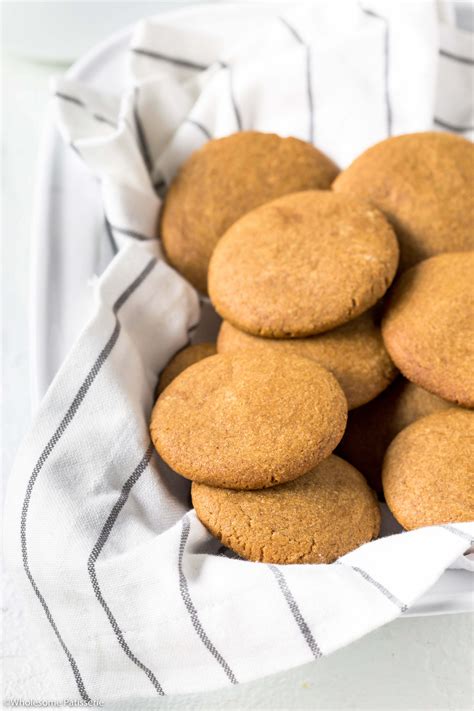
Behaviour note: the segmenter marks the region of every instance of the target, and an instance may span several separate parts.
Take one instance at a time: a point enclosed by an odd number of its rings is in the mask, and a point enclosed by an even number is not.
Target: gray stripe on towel
[[[188,118],[184,120],[190,124],[194,126],[200,130],[207,139],[210,140],[212,139],[212,136],[208,129],[201,123],[191,118]]]
[[[371,584],[391,602],[400,609],[401,612],[405,612],[409,607],[401,601],[378,581],[376,580],[364,570],[359,567],[350,565],[338,560],[335,563],[351,569],[361,575],[365,580]]]
[[[97,599],[104,611],[114,632],[119,644],[126,655],[134,664],[144,672],[160,696],[164,696],[164,692],[158,680],[151,670],[131,651],[117,622],[101,591],[95,568],[95,564],[109,536],[121,510],[125,504],[132,488],[139,479],[148,466],[153,452],[153,445],[150,444],[141,460],[131,475],[126,481],[122,487],[120,495],[111,510],[102,528],[100,535],[91,552],[88,560],[87,567],[92,586]]]
[[[443,49],[439,49],[439,54],[444,57],[452,60],[457,62],[469,65],[474,65],[474,59],[469,57],[465,57],[460,55],[455,54]]]
[[[474,537],[469,534],[457,529],[453,526],[449,524],[444,524],[440,526],[440,527],[462,538],[468,542],[472,547],[474,544]]]
[[[433,122],[437,125],[449,131],[459,133],[470,131],[474,130],[474,125],[469,126],[465,126],[455,125],[451,123],[445,121],[437,117],[434,117]]]
[[[322,653],[307,623],[304,618],[296,601],[289,587],[285,577],[280,568],[271,563],[268,567],[276,578],[279,587],[286,601],[296,623],[307,644],[316,659],[321,657]]]
[[[81,698],[88,703],[90,698],[87,692],[77,664],[65,642],[53,618],[45,599],[40,590],[31,572],[28,553],[27,540],[27,523],[29,508],[34,487],[38,477],[46,462],[66,430],[73,420],[86,395],[114,347],[120,334],[121,326],[117,316],[118,311],[151,271],[156,263],[156,259],[152,258],[136,278],[118,298],[113,307],[113,312],[115,316],[115,324],[112,332],[75,396],[61,422],[43,450],[37,462],[29,479],[22,508],[20,526],[20,541],[24,570],[36,596],[40,603],[57,639],[66,655],[73,672]]]
[[[206,65],[189,60],[167,55],[154,51],[142,48],[131,48],[131,52],[135,54],[145,56],[157,60],[163,61],[186,68],[198,70],[204,70],[208,69],[208,65]]]
[[[237,680],[233,672],[226,661],[218,651],[207,635],[199,619],[197,611],[193,603],[190,595],[187,581],[183,569],[183,557],[186,544],[190,531],[190,523],[188,517],[185,515],[182,520],[182,530],[179,548],[178,562],[179,584],[180,593],[196,633],[203,644],[223,669],[226,675],[232,684],[238,684]]]

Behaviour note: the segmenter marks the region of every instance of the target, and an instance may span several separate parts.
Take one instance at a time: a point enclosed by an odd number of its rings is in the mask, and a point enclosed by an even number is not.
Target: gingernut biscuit
[[[400,431],[418,419],[443,409],[453,408],[452,404],[399,376],[381,395],[365,405],[355,409],[349,414],[346,430],[336,452],[363,473],[372,488],[380,494],[382,493],[382,464],[385,453],[390,443]]]
[[[387,450],[383,465],[383,488],[387,504],[398,522],[407,530],[425,526],[447,523],[474,521],[474,413],[457,408],[438,412],[418,420],[398,434]]]
[[[158,389],[159,395],[169,385],[171,381],[187,368],[197,362],[205,358],[216,354],[216,343],[204,342],[188,346],[177,352],[171,359],[160,374]]]
[[[253,489],[271,486],[294,479],[308,471],[331,453],[341,438],[346,425],[347,407],[345,397],[334,376],[313,361],[305,358],[274,353],[262,354],[250,352],[209,357],[193,365],[180,374],[159,397],[152,413],[150,428],[152,439],[159,454],[170,467],[186,478],[216,486],[240,489]]]
[[[359,407],[374,398],[391,383],[397,371],[384,346],[380,331],[375,323],[372,311],[368,311],[355,319],[331,331],[307,338],[283,339],[262,338],[248,334],[236,328],[226,321],[222,322],[217,341],[218,353],[229,353],[254,350],[264,353],[269,351],[300,355],[311,359],[333,373],[345,393],[349,409]]]
[[[390,295],[382,325],[382,335],[389,354],[399,369],[408,379],[440,397],[466,407],[474,407],[474,252],[441,254],[424,261],[402,274]]]
[[[380,212],[366,203],[327,191],[307,191],[286,196],[262,206],[244,216],[229,229],[217,245],[209,264],[209,296],[218,313],[236,327],[254,335],[278,338],[307,336],[329,330],[354,318],[372,306],[385,292],[394,277],[398,261],[398,246],[393,230]]]
[[[336,456],[331,455],[308,473],[294,481],[269,489],[254,491],[237,491],[229,489],[220,489],[193,482],[191,491],[193,504],[198,517],[207,529],[224,544],[246,559],[276,564],[299,563],[330,563],[348,552],[378,536],[380,525],[380,513],[376,499],[362,475],[348,463]]]
[[[375,206],[382,210],[394,227],[400,243],[400,265],[404,269],[422,260],[443,252],[474,250],[474,145],[462,137],[440,132],[425,132],[398,136],[387,139],[370,148],[357,158],[335,181],[333,189],[338,192],[368,199]]]
[[[169,262],[201,292],[206,293],[208,263],[214,248],[221,236],[235,221],[247,212],[269,201],[286,194],[307,189],[328,189],[339,171],[332,161],[310,144],[295,138],[283,138],[277,135],[250,131],[246,131],[210,141],[188,159],[172,183],[166,197],[161,218],[161,239]]]

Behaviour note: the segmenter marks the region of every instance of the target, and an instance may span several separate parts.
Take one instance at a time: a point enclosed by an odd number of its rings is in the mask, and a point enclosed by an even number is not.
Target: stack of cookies
[[[192,499],[197,515],[212,534],[243,558],[274,563],[330,562],[379,535],[380,515],[375,489],[404,528],[474,519],[474,414],[467,409],[474,406],[474,252],[474,166],[474,146],[461,138],[435,132],[394,137],[367,150],[342,174],[324,154],[298,139],[254,132],[242,132],[207,144],[185,163],[168,192],[161,218],[161,236],[169,262],[208,297],[223,321],[215,344],[196,344],[178,353],[160,375],[159,396],[151,417],[151,435],[159,455],[179,474],[192,480]]]

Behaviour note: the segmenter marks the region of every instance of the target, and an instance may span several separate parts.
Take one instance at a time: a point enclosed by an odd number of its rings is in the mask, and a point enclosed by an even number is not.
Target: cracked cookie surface
[[[404,269],[439,253],[474,249],[474,189],[474,147],[470,140],[449,133],[437,132],[421,132],[393,137],[374,145],[358,157],[335,181],[333,187],[335,191],[364,198],[384,212],[394,227],[400,243],[400,266]]]
[[[337,166],[326,156],[309,143],[292,137],[284,138],[275,134],[252,131],[242,131],[226,137],[209,141],[186,161],[172,183],[165,200],[161,218],[160,231],[168,261],[197,288],[204,293],[207,288],[207,270],[212,251],[223,234],[242,215],[262,204],[286,194],[308,189],[328,189],[339,171]]]
[[[262,338],[248,334],[234,327],[228,322],[224,321],[219,332],[217,346],[219,353],[227,353],[256,350],[262,353],[272,351],[298,355],[310,358],[333,373],[345,393],[349,409],[356,408],[370,401],[388,386],[394,378],[397,371],[384,346],[380,330],[375,322],[372,311],[368,311],[355,319],[335,329],[312,337],[288,339],[278,339]]]
[[[458,252],[438,255],[422,262],[403,273],[396,283],[388,299],[382,325],[382,333],[385,344],[392,359],[406,378],[440,397],[465,407],[474,407],[474,252]]]
[[[370,308],[385,292],[394,277],[398,262],[398,244],[393,230],[381,212],[364,202],[328,191],[312,190],[285,196],[253,210],[235,223],[220,240],[212,256],[209,267],[208,284],[211,301],[220,315],[238,328],[254,335],[277,338],[307,336],[329,330],[354,318]]]
[[[279,564],[294,563],[328,563],[378,536],[380,525],[380,512],[375,496],[360,473],[353,466],[332,454],[314,469],[295,481],[270,489],[254,491],[236,491],[192,483],[192,501],[198,517],[208,530],[224,544],[248,560]]]
[[[474,413],[458,408],[453,408],[434,413],[418,420],[400,432],[390,445],[384,458],[382,478],[386,502],[394,516],[405,529],[409,530],[420,527],[440,524],[473,521],[474,514]]]
[[[170,384],[158,399],[152,413],[150,428],[152,439],[158,452],[169,466],[184,477],[216,486],[249,489],[268,487],[297,478],[315,466],[333,451],[343,434],[347,417],[347,403],[342,390],[333,375],[308,358],[278,354],[239,353],[211,356],[189,367]]]

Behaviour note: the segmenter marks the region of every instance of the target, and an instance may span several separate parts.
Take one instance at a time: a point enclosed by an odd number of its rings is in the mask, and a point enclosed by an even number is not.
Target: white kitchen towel
[[[5,512],[5,561],[29,600],[32,623],[41,638],[56,684],[48,699],[110,700],[207,690],[254,679],[324,656],[404,613],[470,546],[474,537],[474,523],[443,525],[381,538],[342,557],[336,564],[279,566],[247,562],[234,557],[207,533],[190,508],[189,483],[166,468],[151,448],[148,425],[158,374],[172,354],[187,342],[199,318],[198,294],[164,262],[155,233],[161,193],[185,158],[208,139],[243,129],[271,130],[313,141],[343,166],[368,145],[391,134],[432,128],[437,89],[439,38],[435,6],[429,3],[327,2],[270,7],[253,23],[251,6],[241,4],[239,12],[250,19],[216,35],[176,27],[163,16],[138,26],[131,43],[129,88],[122,97],[109,96],[65,79],[55,86],[59,126],[65,138],[99,178],[110,237],[118,253],[96,283],[96,311],[51,385],[19,454],[12,477]],[[464,127],[463,119],[450,107],[449,121]]]

